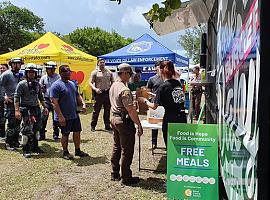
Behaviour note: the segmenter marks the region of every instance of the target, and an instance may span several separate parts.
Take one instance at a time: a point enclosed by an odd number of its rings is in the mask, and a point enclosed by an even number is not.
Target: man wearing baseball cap
[[[111,123],[113,131],[113,137],[114,141],[113,150],[111,161],[112,169],[111,180],[116,181],[122,179],[122,185],[131,185],[136,184],[140,181],[138,177],[133,177],[130,167],[131,166],[134,153],[135,138],[136,130],[134,123],[138,125],[138,129],[137,133],[139,137],[143,134],[143,130],[133,101],[133,97],[131,92],[127,85],[128,81],[133,73],[130,64],[123,63],[118,66],[119,72],[118,70],[119,79],[113,83],[110,89],[109,94],[111,104],[112,108],[112,116]],[[121,179],[120,176],[120,167],[121,169]],[[121,160],[121,166],[120,163],[120,158]]]

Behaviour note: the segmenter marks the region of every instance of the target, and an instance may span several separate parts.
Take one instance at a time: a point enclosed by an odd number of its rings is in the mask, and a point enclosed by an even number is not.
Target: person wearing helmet
[[[51,61],[44,63],[46,70],[46,74],[42,76],[39,82],[42,88],[42,90],[44,94],[45,103],[47,108],[51,113],[52,111],[53,127],[53,138],[54,140],[58,140],[59,138],[59,128],[57,124],[58,124],[54,119],[54,113],[52,104],[50,99],[50,95],[49,93],[51,85],[57,80],[60,79],[60,75],[55,73],[55,68],[56,70],[57,65],[55,62]],[[42,128],[40,131],[40,140],[45,140],[46,138],[46,134],[45,136],[46,130],[46,128],[49,115],[45,115],[47,116],[42,116]]]
[[[20,73],[19,72],[21,68],[21,67],[24,63],[22,59],[18,57],[14,58],[13,58],[9,61],[10,69],[1,74],[0,79],[0,87],[2,87],[4,91],[5,99],[4,98],[5,104],[5,114],[4,114],[7,119],[6,139],[5,141],[6,145],[5,145],[7,150],[13,151],[20,146],[19,139],[20,126],[21,120],[15,118],[14,97],[15,90],[18,84],[22,77]]]
[[[6,121],[4,115],[4,91],[1,86],[0,89],[0,138],[5,138],[5,123]],[[0,64],[0,75],[5,72],[9,68],[7,64]]]
[[[22,136],[23,156],[27,158],[31,157],[31,153],[44,153],[44,151],[38,147],[39,131],[42,127],[41,114],[39,103],[40,102],[44,109],[42,114],[47,115],[48,111],[46,107],[43,94],[39,82],[35,79],[37,79],[37,69],[36,64],[30,63],[25,66],[25,79],[18,83],[14,96],[15,116],[17,120],[23,120],[23,124],[21,132]]]

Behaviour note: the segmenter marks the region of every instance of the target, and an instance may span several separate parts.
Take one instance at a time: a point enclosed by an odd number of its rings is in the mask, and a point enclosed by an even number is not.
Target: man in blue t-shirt
[[[61,142],[63,150],[63,158],[70,160],[74,157],[69,153],[68,148],[68,140],[70,132],[73,132],[73,137],[75,148],[75,156],[84,157],[89,156],[88,154],[80,150],[80,133],[82,129],[80,120],[79,116],[77,112],[77,106],[83,106],[83,111],[87,110],[85,104],[82,98],[79,94],[74,84],[70,79],[71,71],[68,65],[63,65],[59,67],[59,73],[61,78],[53,83],[50,89],[50,95],[54,109],[55,113],[54,120],[58,122],[61,130],[62,135]]]

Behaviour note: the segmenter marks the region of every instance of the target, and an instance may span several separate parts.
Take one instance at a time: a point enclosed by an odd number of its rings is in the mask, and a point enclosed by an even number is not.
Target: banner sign
[[[168,128],[167,176],[167,195],[169,199],[190,200],[218,200],[218,148],[217,125],[211,124],[193,124],[169,123]]]

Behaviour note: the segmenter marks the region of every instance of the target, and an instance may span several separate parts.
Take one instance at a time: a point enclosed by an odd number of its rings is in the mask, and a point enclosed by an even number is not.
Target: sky
[[[11,3],[19,7],[23,7],[29,9],[36,15],[42,18],[45,23],[45,31],[58,32],[62,34],[68,34],[77,28],[90,27],[99,27],[107,31],[115,30],[119,34],[126,38],[128,37],[136,39],[145,33],[149,34],[165,46],[183,56],[186,56],[183,49],[177,41],[180,34],[184,34],[184,31],[172,33],[162,36],[157,35],[144,18],[142,14],[148,11],[151,7],[153,3],[162,2],[158,0],[122,0],[122,3],[119,5],[115,2],[108,0],[10,0]]]

